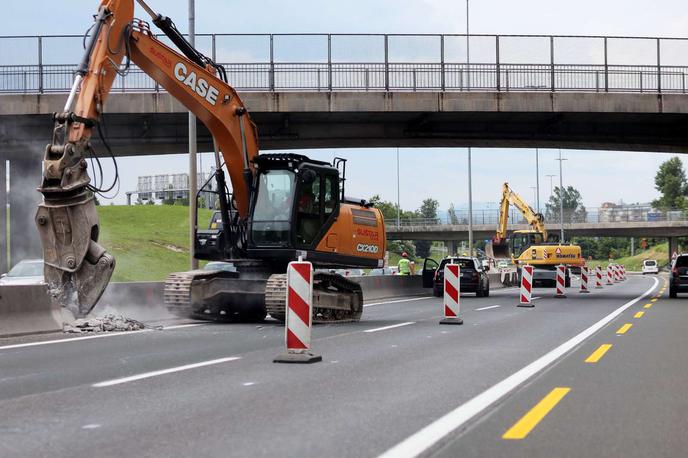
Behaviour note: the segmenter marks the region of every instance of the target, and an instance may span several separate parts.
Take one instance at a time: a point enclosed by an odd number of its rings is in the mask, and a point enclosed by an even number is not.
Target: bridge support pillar
[[[681,254],[679,253],[678,238],[676,237],[669,237],[668,240],[668,249],[669,263],[671,263],[672,259],[674,253]]]
[[[40,185],[42,173],[40,160],[12,160],[9,164],[10,171],[9,204],[9,215],[10,267],[22,259],[42,257],[42,250],[39,236],[34,221],[37,205],[41,200],[41,196],[37,189]]]
[[[7,227],[7,183],[6,179],[7,167],[7,161],[4,159],[0,159],[0,273],[4,273],[8,271],[8,264]]]
[[[448,241],[445,241],[444,244],[447,249],[447,255],[449,256],[456,255],[458,250],[458,245],[456,241],[452,240]]]

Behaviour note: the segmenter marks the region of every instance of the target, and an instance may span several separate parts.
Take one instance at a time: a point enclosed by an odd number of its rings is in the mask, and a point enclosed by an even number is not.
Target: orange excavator
[[[52,143],[46,147],[43,178],[39,191],[45,196],[35,218],[44,250],[45,277],[51,292],[61,304],[81,317],[93,309],[108,284],[115,267],[115,259],[98,243],[99,225],[93,194],[102,190],[92,185],[87,170],[87,158],[95,155],[90,139],[96,130],[107,148],[107,142],[103,135],[104,109],[115,77],[126,73],[133,62],[204,123],[213,137],[215,149],[215,205],[219,215],[208,229],[196,229],[195,252],[198,259],[227,261],[233,268],[215,271],[200,270],[170,274],[165,284],[165,304],[175,314],[217,320],[262,320],[267,314],[284,320],[286,291],[285,273],[288,262],[301,258],[312,262],[317,269],[314,279],[314,322],[357,321],[363,311],[361,287],[356,283],[331,271],[341,267],[382,267],[387,243],[382,213],[363,200],[345,197],[345,159],[336,158],[331,164],[296,154],[259,154],[257,129],[236,91],[228,84],[225,69],[198,51],[184,38],[169,18],[156,13],[142,0],[136,0],[177,49],[165,45],[152,34],[148,23],[134,18],[134,0],[102,0],[63,112],[55,114]],[[232,193],[228,191],[224,170],[228,172]],[[198,195],[189,205],[198,205]]]

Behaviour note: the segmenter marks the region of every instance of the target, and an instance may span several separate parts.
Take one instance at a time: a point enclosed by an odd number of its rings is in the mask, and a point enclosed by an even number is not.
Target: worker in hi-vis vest
[[[411,262],[408,258],[408,254],[405,252],[402,253],[402,258],[399,260],[398,265],[399,275],[411,275]]]

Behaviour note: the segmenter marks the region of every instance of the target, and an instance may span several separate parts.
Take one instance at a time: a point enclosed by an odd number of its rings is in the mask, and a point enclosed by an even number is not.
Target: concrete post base
[[[458,318],[445,318],[440,321],[439,324],[456,325],[460,325],[464,324],[462,319],[457,317]]]
[[[299,352],[289,351],[277,356],[272,362],[277,363],[308,364],[322,361],[322,355],[315,355],[309,352]]]

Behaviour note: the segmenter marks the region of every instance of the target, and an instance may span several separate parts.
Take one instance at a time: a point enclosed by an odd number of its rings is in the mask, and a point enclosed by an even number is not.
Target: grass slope
[[[98,206],[101,227],[100,243],[115,256],[117,264],[113,277],[113,281],[150,281],[163,280],[169,272],[188,270],[189,264],[188,207],[178,206]],[[207,210],[199,215],[199,222],[203,228],[211,215]]]
[[[614,262],[625,266],[627,271],[641,271],[643,261],[647,259],[655,259],[660,267],[668,266],[669,262],[668,257],[668,243],[663,243],[643,251],[639,250],[635,256],[631,256],[615,259]],[[598,261],[592,261],[588,262],[588,265],[594,267],[598,266],[606,267],[610,261],[606,260],[600,260]]]

